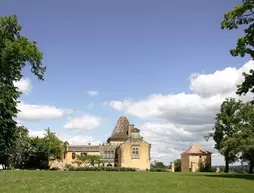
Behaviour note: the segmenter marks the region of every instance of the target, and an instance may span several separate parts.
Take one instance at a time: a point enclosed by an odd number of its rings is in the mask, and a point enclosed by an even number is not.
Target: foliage
[[[202,162],[199,162],[199,171],[202,172],[211,172],[212,170],[210,167]]]
[[[163,162],[155,162],[155,163],[154,167],[157,168],[166,168],[168,166],[165,166]]]
[[[241,5],[237,5],[235,8],[228,12],[224,15],[224,19],[221,24],[221,28],[230,30],[237,29],[240,27],[244,27],[244,36],[238,38],[236,48],[230,50],[231,55],[235,57],[235,56],[239,56],[244,57],[246,54],[251,56],[253,60],[254,58],[254,4],[254,0],[242,0],[242,4]],[[254,71],[251,69],[249,73],[243,73],[243,74],[245,78],[244,82],[240,85],[238,85],[237,95],[238,94],[240,95],[245,94],[249,91],[253,93],[254,91]]]
[[[153,169],[157,168],[158,170],[158,168],[163,169],[167,168],[166,164],[165,166],[163,162],[160,162],[156,160],[155,159],[153,163],[151,163],[151,168],[155,168]]]
[[[68,169],[68,171],[119,171],[117,172],[122,171],[136,171],[136,168],[131,168],[115,167],[75,167],[69,166]]]
[[[174,161],[175,167],[175,172],[180,172],[181,170],[181,159],[177,159]]]
[[[18,20],[16,15],[11,16],[6,16],[0,17],[0,85],[0,151],[0,164],[9,165],[10,156],[11,152],[14,148],[17,137],[16,132],[16,123],[14,119],[18,112],[17,105],[18,99],[21,93],[17,89],[14,85],[14,81],[19,81],[23,77],[22,70],[28,63],[31,67],[32,73],[36,75],[39,79],[43,80],[45,69],[42,64],[42,54],[34,41],[29,41],[29,39],[20,34],[22,28],[20,24],[18,24]]]
[[[240,111],[238,110],[242,107],[242,103],[241,100],[237,101],[233,98],[227,98],[222,104],[220,110],[220,112],[216,114],[216,122],[213,129],[214,131],[215,132],[208,134],[214,139],[215,143],[215,149],[216,149],[224,156],[225,162],[225,171],[227,174],[229,167],[229,163],[235,162],[237,160],[235,143],[232,143],[231,140],[234,135],[237,131],[237,124],[239,123],[240,119],[238,115]]]
[[[9,162],[11,167],[18,168],[23,168],[30,169],[28,168],[48,169],[48,163],[51,158],[56,159],[60,159],[66,151],[68,143],[67,142],[63,142],[57,137],[55,133],[51,132],[49,128],[45,130],[45,136],[41,138],[37,137],[29,137],[27,129],[22,126],[18,126],[16,130],[17,139],[14,144],[16,144],[11,148],[11,153],[9,157]]]
[[[221,154],[225,156],[225,172],[229,172],[229,163],[234,162],[239,159],[243,162],[241,163],[247,162],[249,166],[249,173],[253,173],[254,163],[254,105],[250,102],[245,103],[241,101],[237,101],[231,98],[232,99],[227,99],[222,103],[220,111],[216,116],[216,122],[214,128],[214,133],[210,134],[213,138],[215,142],[215,149],[218,149]]]
[[[77,155],[77,157],[75,161],[72,162],[75,163],[79,166],[81,166],[83,164],[88,164],[92,166],[96,165],[95,164],[99,165],[104,162],[102,161],[100,156],[96,155]]]
[[[165,168],[152,168],[148,171],[153,172],[168,172],[169,170]]]
[[[254,163],[254,104],[253,106],[250,102],[246,102],[243,106],[240,111],[239,115],[241,119],[241,120],[238,126],[238,131],[234,136],[231,141],[237,145],[235,145],[237,150],[237,151],[240,155],[240,160],[241,158],[242,162],[247,162],[249,166],[249,173],[253,173]]]
[[[16,141],[14,146],[12,147],[11,152],[10,159],[10,163],[13,167],[22,168],[24,167],[25,162],[27,162],[32,152],[31,140],[28,134],[29,133],[27,129],[26,128],[22,126],[18,126],[16,129]]]
[[[45,130],[45,135],[43,139],[45,140],[43,140],[45,144],[44,144],[47,150],[47,153],[50,160],[50,158],[57,159],[61,159],[62,155],[63,157],[63,152],[67,151],[66,150],[66,143],[68,142],[64,142],[64,143],[57,137],[55,133],[50,131],[50,128],[49,128]]]

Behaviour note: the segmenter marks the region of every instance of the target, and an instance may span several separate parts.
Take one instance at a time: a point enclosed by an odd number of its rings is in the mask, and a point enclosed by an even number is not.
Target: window
[[[111,151],[110,154],[111,154],[110,157],[112,160],[114,157],[114,151]]]
[[[139,146],[132,146],[132,159],[139,159]]]
[[[73,161],[76,157],[76,155],[73,151],[72,156]]]
[[[108,151],[105,151],[104,154],[104,156],[107,160],[108,156]]]
[[[104,158],[107,159],[113,159],[114,157],[114,151],[104,151]]]
[[[87,153],[82,152],[81,155],[81,157],[86,157],[87,155]]]

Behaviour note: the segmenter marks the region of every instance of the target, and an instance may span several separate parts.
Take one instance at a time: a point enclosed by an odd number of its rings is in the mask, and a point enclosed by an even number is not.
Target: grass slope
[[[254,176],[246,175],[228,175],[220,174],[220,175],[204,173],[174,173],[164,172],[160,173],[152,172],[83,172],[85,171],[75,172],[47,171],[0,171],[0,193],[23,193],[27,192],[40,193],[72,193],[70,192],[77,193],[81,192],[84,193],[92,192],[99,193],[165,193],[212,193],[216,192],[231,193],[254,193]]]

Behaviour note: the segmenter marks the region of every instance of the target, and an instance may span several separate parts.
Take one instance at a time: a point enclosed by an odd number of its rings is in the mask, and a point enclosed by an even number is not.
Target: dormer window
[[[140,130],[136,128],[135,128],[131,130],[131,138],[134,139],[141,139],[140,132]]]

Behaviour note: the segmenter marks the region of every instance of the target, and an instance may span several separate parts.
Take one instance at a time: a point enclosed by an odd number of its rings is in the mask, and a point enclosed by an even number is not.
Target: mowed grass
[[[25,192],[42,193],[72,193],[89,193],[93,192],[98,193],[215,193],[254,193],[254,176],[248,175],[226,175],[222,174],[218,175],[209,173],[176,173],[164,172],[160,173],[154,172],[109,172],[67,171],[26,171],[19,170],[21,171],[0,171],[0,193],[21,193]]]

